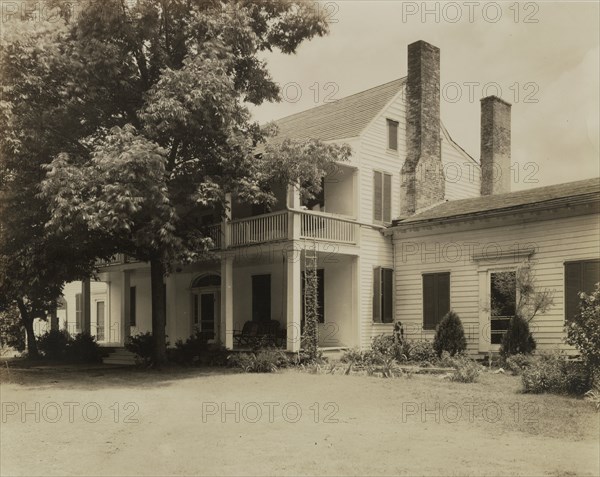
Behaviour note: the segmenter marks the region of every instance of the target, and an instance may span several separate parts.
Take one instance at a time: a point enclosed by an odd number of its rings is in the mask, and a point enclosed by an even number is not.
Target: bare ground
[[[313,375],[292,370],[270,375],[237,374],[226,370],[183,370],[145,371],[103,369],[49,369],[2,370],[0,392],[2,415],[0,434],[0,475],[340,475],[539,476],[600,475],[599,454],[599,415],[589,402],[569,397],[520,394],[520,379],[511,376],[484,374],[478,384],[451,383],[434,376],[403,377],[390,380],[365,376]]]

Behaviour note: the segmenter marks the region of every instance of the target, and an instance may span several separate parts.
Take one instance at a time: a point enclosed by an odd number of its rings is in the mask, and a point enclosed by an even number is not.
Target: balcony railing
[[[232,247],[239,246],[270,242],[288,239],[288,211],[278,212],[231,221],[230,244]]]
[[[222,245],[222,233],[221,224],[215,224],[217,225],[212,225],[207,228],[207,232],[208,236],[213,240],[213,246],[209,250],[217,250],[221,249]]]
[[[106,260],[97,260],[96,265],[100,268],[109,266],[126,264],[131,263],[138,263],[138,260],[128,255],[124,254],[117,254]]]
[[[328,241],[342,243],[355,244],[356,240],[358,224],[348,219],[342,219],[325,215],[306,212],[301,212],[301,229],[300,234],[301,238],[314,239],[322,241]]]

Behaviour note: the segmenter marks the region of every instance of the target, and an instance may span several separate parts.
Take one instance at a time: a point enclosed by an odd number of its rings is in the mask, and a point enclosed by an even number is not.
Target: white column
[[[223,253],[221,259],[221,305],[220,309],[221,317],[221,328],[220,335],[221,341],[227,349],[233,349],[233,289],[232,285],[233,279],[233,255],[230,253]]]
[[[291,246],[286,252],[286,304],[287,326],[287,350],[291,352],[299,352],[301,344],[301,263],[301,250],[298,242],[292,240]]]
[[[301,216],[292,210],[300,210],[300,197],[299,188],[295,186],[288,186],[287,203],[287,207],[293,211],[288,212],[288,240],[297,240],[300,238],[301,226],[300,219],[301,221]]]
[[[222,239],[221,248],[224,250],[228,248],[231,242],[231,225],[230,225],[232,217],[232,197],[230,192],[225,195],[225,217],[224,217],[221,225],[222,233]]]
[[[127,339],[130,335],[130,271],[125,269],[122,273],[121,302],[121,339],[119,340],[122,344],[126,343]]]
[[[477,336],[478,342],[478,349],[480,353],[485,353],[490,351],[491,347],[491,341],[490,336],[491,332],[490,317],[490,284],[488,270],[478,270],[479,302],[479,327]]]

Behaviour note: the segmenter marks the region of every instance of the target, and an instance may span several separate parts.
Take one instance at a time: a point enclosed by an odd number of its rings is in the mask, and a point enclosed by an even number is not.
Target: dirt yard
[[[599,416],[588,401],[558,396],[521,395],[519,378],[487,374],[476,384],[451,383],[432,376],[403,377],[390,380],[372,377],[307,374],[292,370],[270,375],[237,374],[226,370],[168,370],[157,372],[122,370],[11,370],[9,376],[4,368],[0,390],[2,413],[0,440],[1,475],[45,476],[60,475],[343,475],[552,476],[599,475]]]

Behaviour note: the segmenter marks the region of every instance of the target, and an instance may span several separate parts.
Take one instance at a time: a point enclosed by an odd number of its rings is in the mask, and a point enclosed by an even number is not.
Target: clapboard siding
[[[473,261],[468,243],[476,243],[483,247],[493,243],[502,250],[510,250],[516,244],[536,244],[532,262],[538,289],[546,288],[554,291],[554,304],[544,315],[537,315],[530,323],[539,349],[569,349],[563,342],[564,308],[564,261],[599,258],[598,244],[600,240],[600,218],[596,215],[583,215],[575,217],[536,221],[532,220],[515,225],[503,225],[499,222],[485,229],[446,233],[440,228],[435,236],[433,229],[418,238],[404,238],[400,232],[395,233],[396,254],[395,293],[396,318],[404,322],[413,338],[432,337],[434,333],[422,333],[421,273],[443,271],[451,271],[451,306],[459,315],[468,333],[468,351],[473,354],[478,352],[480,302],[483,291],[479,290],[478,271],[507,265],[516,266],[521,262],[520,258],[491,256],[489,260]],[[465,253],[460,261],[450,262],[440,255],[439,260],[432,262],[419,253],[402,255],[397,251],[410,242],[410,246],[417,244],[428,250],[441,249],[448,244],[458,244]]]

